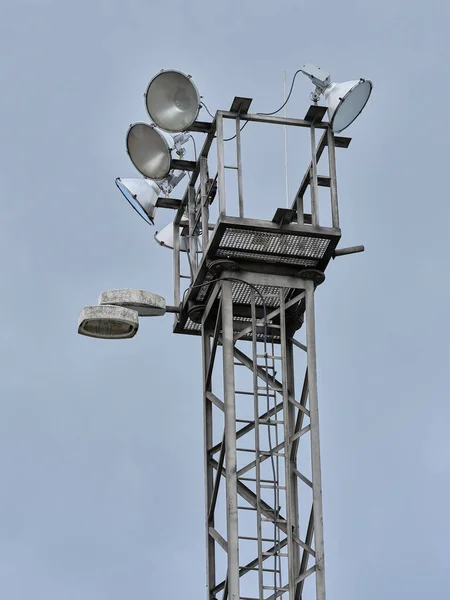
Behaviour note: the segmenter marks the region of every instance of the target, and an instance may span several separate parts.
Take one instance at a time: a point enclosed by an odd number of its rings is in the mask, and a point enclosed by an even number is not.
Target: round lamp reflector
[[[139,316],[161,316],[165,314],[166,310],[166,302],[164,297],[148,291],[132,289],[120,289],[116,290],[105,291],[101,294],[99,300],[99,305],[117,305],[135,310]]]
[[[125,339],[134,337],[139,327],[138,315],[137,311],[118,306],[104,306],[92,306],[84,308],[79,316],[78,323],[78,333],[90,337],[106,339]]]
[[[169,173],[171,164],[171,148],[166,138],[157,130],[153,126],[143,123],[137,123],[132,125],[128,131],[126,141],[128,154],[132,162],[138,171],[147,178],[154,180],[158,180],[166,178]]]
[[[328,109],[331,127],[334,133],[340,133],[345,129],[357,118],[364,108],[371,94],[373,82],[361,79],[356,81],[351,81],[343,83],[331,83],[325,90],[324,95],[328,105]]]
[[[156,182],[145,179],[121,178],[116,178],[116,184],[123,195],[136,212],[149,224],[153,226],[156,209],[156,202],[161,190]]]
[[[200,106],[200,98],[196,87],[189,76],[177,71],[169,70],[160,73],[151,80],[146,91],[146,105],[149,116],[160,128],[170,132],[181,132],[186,130],[197,118]]]

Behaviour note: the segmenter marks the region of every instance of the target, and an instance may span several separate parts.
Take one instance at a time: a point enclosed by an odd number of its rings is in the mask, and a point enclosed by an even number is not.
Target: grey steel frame
[[[292,600],[305,599],[305,581],[315,581],[315,600],[325,600],[325,571],[315,330],[314,281],[300,272],[296,277],[280,274],[262,262],[257,268],[246,267],[239,271],[224,271],[212,281],[202,318],[205,502],[207,600],[271,600],[286,595]],[[293,200],[291,220],[303,228],[309,221],[312,235],[320,229],[318,186],[330,188],[332,232],[340,238],[335,159],[335,147],[348,147],[349,138],[336,138],[322,118],[305,120],[218,111],[212,124],[194,123],[192,131],[205,131],[207,136],[191,176],[191,182],[174,219],[174,306],[181,306],[181,315],[188,310],[190,287],[182,296],[181,285],[180,222],[186,211],[189,217],[188,235],[191,260],[191,287],[198,278],[213,251],[210,235],[209,208],[218,192],[219,219],[227,215],[227,199],[225,185],[225,168],[236,169],[238,182],[238,217],[244,221],[244,197],[240,127],[244,120],[306,128],[310,130],[311,162]],[[237,328],[234,312],[233,289],[239,283],[251,286],[250,318]],[[224,159],[224,119],[234,119],[236,126],[236,166],[226,167]],[[302,304],[306,323],[306,344],[294,338],[292,326],[288,324],[288,309]],[[278,306],[266,310],[266,316],[261,319],[261,301],[257,292],[269,284],[278,290]],[[300,395],[295,390],[294,353],[300,353],[306,361]],[[306,474],[299,465],[300,448],[309,437],[310,469]],[[253,398],[253,418],[243,419],[236,417],[243,398]],[[217,175],[210,179],[208,169],[208,155],[214,140],[217,144]],[[245,367],[251,376],[247,390],[236,389],[237,370]],[[257,516],[252,535],[242,535],[242,526],[250,509]],[[299,504],[304,489],[310,492],[308,518],[300,518]],[[256,544],[253,559],[241,564],[242,546],[246,541]],[[318,163],[325,148],[328,148],[328,176],[318,176]],[[241,586],[251,574],[256,574],[250,596],[241,596]],[[311,215],[304,215],[303,198],[309,187],[311,196]],[[278,328],[278,338],[263,338],[269,324],[272,332]],[[272,477],[263,474],[268,460],[272,466]],[[266,489],[273,494],[272,504],[265,500]],[[273,535],[266,535],[267,523],[273,528]],[[257,230],[261,222],[255,221],[248,226]],[[248,448],[238,446],[239,440],[246,440]],[[320,141],[316,142],[316,130],[322,130]],[[181,316],[176,314],[174,328],[175,332]],[[242,457],[251,454],[251,460],[243,464]],[[203,257],[198,262],[197,242]],[[225,487],[225,502],[218,500]],[[266,407],[261,407],[261,397],[266,401]],[[217,358],[222,353],[222,368]],[[202,236],[198,239],[199,223]],[[216,390],[218,380],[222,389]]]
[[[241,114],[225,111],[217,111],[214,121],[210,123],[194,123],[190,130],[206,132],[207,136],[191,174],[190,183],[182,199],[174,220],[174,249],[173,253],[174,275],[174,306],[179,306],[182,300],[180,281],[183,277],[181,270],[180,224],[187,211],[189,218],[189,225],[186,229],[186,233],[189,237],[188,245],[191,249],[195,268],[191,276],[192,282],[199,268],[197,252],[191,244],[193,236],[197,237],[196,228],[199,224],[203,235],[195,242],[200,242],[198,247],[204,258],[207,256],[210,238],[209,207],[214,200],[215,190],[217,186],[220,217],[231,214],[227,207],[225,176],[225,169],[233,169],[237,172],[239,217],[244,218],[243,170],[240,127],[243,121],[247,121],[309,129],[311,141],[311,161],[293,200],[294,221],[299,224],[305,224],[309,216],[313,226],[319,226],[318,187],[329,187],[332,221],[332,228],[340,232],[337,188],[335,147],[347,148],[350,143],[350,138],[334,136],[327,122],[323,122],[320,118],[316,120],[295,119],[275,116],[266,116],[251,114]],[[225,165],[224,156],[224,119],[236,120],[236,166]],[[217,172],[215,178],[209,179],[208,163],[209,151],[216,140],[217,160]],[[318,163],[326,147],[328,151],[328,175],[318,176]],[[311,206],[311,215],[304,215],[304,195],[310,188]],[[316,144],[316,130],[323,131],[320,140]],[[196,192],[195,187],[200,176],[200,183]]]

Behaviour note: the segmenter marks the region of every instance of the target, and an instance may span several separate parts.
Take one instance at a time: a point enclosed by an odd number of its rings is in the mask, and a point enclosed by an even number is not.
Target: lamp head
[[[90,337],[106,339],[125,339],[134,337],[138,330],[139,324],[137,311],[119,306],[106,305],[85,307],[80,313],[78,321],[78,333]]]
[[[340,133],[345,129],[357,118],[364,108],[372,92],[372,82],[361,78],[360,80],[350,81],[342,83],[330,83],[324,91],[324,96],[327,102],[330,123],[333,133]]]
[[[99,305],[111,305],[123,307],[137,311],[139,316],[161,316],[165,314],[166,310],[166,302],[164,297],[148,291],[133,289],[121,289],[102,292],[99,298]]]
[[[155,233],[154,238],[157,243],[161,246],[166,248],[173,249],[174,245],[174,232],[173,230],[174,226],[172,222],[167,225],[160,231]],[[180,251],[184,252],[188,252],[188,237],[185,235],[180,235],[180,247]],[[189,221],[182,220],[180,224],[180,234],[185,226],[186,228]]]
[[[174,70],[163,70],[150,81],[145,95],[147,112],[156,125],[165,131],[178,132],[187,130],[196,119],[200,108],[200,98],[196,87],[189,76]]]
[[[164,135],[153,126],[145,123],[134,123],[128,130],[126,139],[127,151],[133,164],[140,173],[149,179],[158,180],[165,179],[170,172],[171,164],[171,151],[174,147],[174,143],[170,136]]]
[[[123,178],[116,178],[115,182],[117,186],[132,207],[148,224],[153,225],[156,211],[156,202],[161,191],[160,187],[156,182],[145,179]]]

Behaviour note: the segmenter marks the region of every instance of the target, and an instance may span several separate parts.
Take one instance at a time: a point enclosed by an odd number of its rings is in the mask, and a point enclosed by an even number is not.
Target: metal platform
[[[201,324],[191,320],[188,315],[188,310],[194,306],[206,304],[210,298],[216,276],[208,269],[211,263],[219,259],[229,259],[235,262],[240,270],[293,277],[299,276],[303,269],[314,268],[324,272],[342,235],[339,229],[297,224],[280,225],[267,221],[221,216],[212,234],[192,286],[185,294],[179,319],[174,328],[175,333],[201,335]],[[235,332],[239,331],[251,320],[250,307],[252,295],[251,289],[246,285],[237,281],[232,284]],[[279,287],[272,285],[257,285],[256,287],[264,298],[267,309],[277,308],[280,303]],[[295,288],[286,288],[284,294],[287,302],[296,294]],[[268,332],[274,341],[280,336],[275,323],[274,328]],[[261,308],[263,302],[257,293],[254,303]]]

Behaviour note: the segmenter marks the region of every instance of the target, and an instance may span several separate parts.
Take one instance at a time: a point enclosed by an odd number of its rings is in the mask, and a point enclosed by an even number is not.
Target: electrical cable
[[[194,138],[190,133],[189,138],[192,140],[194,151],[195,162],[197,162],[197,152],[196,143]]]
[[[235,134],[235,135],[229,138],[225,138],[223,141],[225,142],[230,141],[236,138],[237,136],[237,134]],[[239,131],[242,132],[243,130],[249,122],[250,121],[246,121],[242,126]]]
[[[276,114],[282,110],[286,105],[290,99],[292,94],[295,82],[297,75],[302,71],[301,69],[296,71],[294,75],[291,83],[290,90],[283,104],[276,110],[272,112],[266,113],[260,112],[255,114],[259,116],[272,116]],[[226,138],[223,140],[224,142],[231,141],[237,137],[237,133],[235,135],[229,138]],[[210,116],[214,118],[206,106],[202,101],[201,103],[205,108]],[[240,129],[241,132],[245,127],[249,121],[246,121]]]
[[[285,107],[289,100],[293,91],[294,84],[298,73],[302,72],[302,70],[301,69],[296,71],[293,77],[291,84],[290,90],[287,97],[286,98],[285,102],[280,106],[280,108],[275,111],[267,113],[257,113],[258,115],[263,116],[271,116],[276,114],[282,110]]]
[[[211,118],[214,119],[214,117],[206,105],[202,100],[200,103],[206,110]]]

